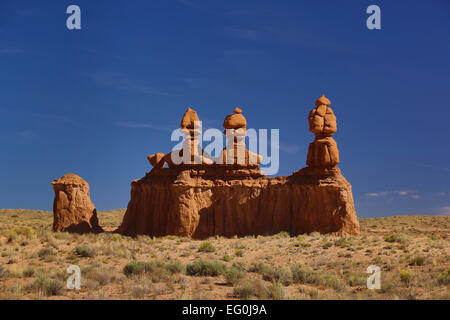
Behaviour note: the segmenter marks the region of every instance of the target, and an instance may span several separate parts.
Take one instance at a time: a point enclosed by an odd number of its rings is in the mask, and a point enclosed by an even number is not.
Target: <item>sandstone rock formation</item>
[[[164,157],[165,156],[164,153],[156,153],[156,154],[148,156],[148,159],[150,163],[153,167],[161,168],[164,167],[165,162]]]
[[[331,137],[337,130],[336,118],[332,110],[329,106],[331,103],[323,94],[315,103],[316,107],[310,113],[308,118],[310,130],[315,134],[315,141],[309,145],[307,160],[307,165],[310,167],[328,167],[337,165],[339,162],[339,153],[336,141]]]
[[[323,176],[294,175],[287,177],[268,178],[257,169],[238,169],[214,165],[188,169],[178,168],[154,169],[143,178],[132,182],[131,199],[119,230],[121,234],[134,236],[140,234],[155,236],[175,235],[202,239],[217,235],[225,236],[266,235],[286,231],[292,234],[309,233],[315,231],[340,235],[354,235],[360,232],[359,224],[354,208],[351,187],[337,168],[333,175]]]
[[[59,179],[55,179],[52,184],[55,194],[53,209],[54,214],[53,231],[58,232],[88,233],[89,232],[98,233],[103,231],[98,222],[97,213],[95,207],[90,199],[88,183],[76,174],[69,173],[63,176]]]
[[[227,155],[224,149],[219,159],[224,159],[223,163],[205,164],[207,163],[175,165],[170,163],[170,153],[164,156],[164,160],[169,164],[169,169],[157,165],[141,179],[133,181],[131,185],[131,199],[122,223],[118,230],[121,234],[134,236],[140,234],[155,236],[176,235],[197,238],[205,238],[217,235],[225,236],[271,234],[286,230],[292,234],[307,233],[315,231],[340,235],[356,235],[361,232],[354,206],[351,187],[336,165],[339,161],[336,143],[330,136],[336,131],[336,119],[331,109],[329,100],[322,96],[318,100],[309,118],[310,130],[316,134],[316,139],[311,145],[308,154],[308,167],[295,172],[292,176],[270,178],[261,173],[258,164],[249,163],[249,153],[246,152],[245,163],[239,163],[238,159],[233,156],[231,163],[227,163]],[[237,136],[230,140],[234,148],[242,148],[241,139],[245,134],[247,122],[240,109],[236,108],[233,114],[226,117],[223,126]],[[182,121],[182,127],[192,130],[192,112],[187,113],[190,120]]]
[[[177,166],[190,165],[212,164],[213,160],[209,156],[205,154],[201,147],[199,142],[201,131],[199,128],[201,125],[199,118],[195,110],[188,108],[181,121],[181,131],[184,135],[183,144],[182,149],[173,151],[164,155],[160,167],[164,167],[166,162],[170,168]],[[186,154],[183,153],[187,150]]]
[[[228,115],[225,119],[223,125],[225,129],[224,133],[227,138],[227,146],[223,149],[221,154],[218,159],[220,164],[229,165],[234,165],[247,167],[250,166],[258,166],[262,160],[262,156],[248,150],[245,145],[245,139],[247,128],[247,123],[246,118],[242,115],[242,111],[240,108],[236,107],[233,114]]]

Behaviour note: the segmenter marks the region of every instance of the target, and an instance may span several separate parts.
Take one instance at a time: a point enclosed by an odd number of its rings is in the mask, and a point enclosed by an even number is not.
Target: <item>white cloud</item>
[[[446,216],[450,216],[450,206],[443,206],[445,207],[441,207],[438,212],[438,215]]]
[[[413,199],[417,199],[421,197],[420,196],[417,191],[411,190],[395,190],[393,191],[386,191],[378,192],[366,193],[365,195],[369,197],[381,197],[391,195],[395,195],[406,196],[410,195]]]
[[[100,85],[114,88],[119,90],[134,91],[146,94],[159,95],[173,95],[166,92],[160,88],[156,86],[152,86],[136,82],[129,79],[125,74],[114,72],[94,72],[87,75],[96,83]]]
[[[125,122],[116,122],[115,125],[122,127],[130,128],[143,129],[151,129],[163,131],[170,131],[173,130],[168,127],[155,125],[147,123],[143,123]]]
[[[283,151],[290,154],[294,154],[299,153],[297,152],[301,150],[300,146],[296,145],[293,145],[281,144],[279,146],[279,150]]]

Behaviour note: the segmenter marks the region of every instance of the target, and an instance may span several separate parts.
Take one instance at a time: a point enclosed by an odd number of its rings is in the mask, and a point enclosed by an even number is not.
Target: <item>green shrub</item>
[[[226,267],[223,263],[213,260],[201,260],[194,262],[193,264],[189,264],[186,268],[186,271],[187,275],[198,276],[217,276],[223,274],[225,271]]]
[[[389,234],[391,235],[387,235],[384,240],[387,242],[391,243],[396,242],[404,244],[405,243],[409,241],[409,237],[403,234]]]
[[[386,293],[392,290],[395,286],[394,284],[388,281],[383,281],[381,284],[380,292],[382,293]]]
[[[48,247],[44,247],[38,251],[38,254],[39,258],[43,259],[48,257],[54,255],[54,250],[52,248]]]
[[[256,295],[256,291],[254,287],[251,282],[245,282],[241,284],[234,288],[233,292],[234,296],[238,298],[238,299],[245,300],[250,299],[251,297]]]
[[[314,283],[314,276],[313,272],[307,269],[304,269],[301,265],[297,265],[290,268],[293,276],[293,281],[296,283],[305,284],[309,284]]]
[[[7,276],[8,272],[3,266],[3,265],[0,264],[0,278],[5,278]]]
[[[409,286],[411,284],[413,277],[413,275],[409,272],[411,271],[405,270],[399,270],[399,273],[400,279],[405,285]]]
[[[27,287],[27,291],[39,291],[43,293],[47,296],[53,296],[61,294],[61,292],[64,286],[64,284],[61,280],[55,279],[49,279],[45,276],[41,274],[38,274],[38,275],[34,282],[28,286]]]
[[[367,281],[366,275],[358,273],[356,273],[350,272],[352,273],[347,274],[346,279],[347,284],[353,287],[357,286],[361,286],[366,285]]]
[[[449,285],[450,283],[450,268],[446,271],[442,272],[439,276],[437,280],[438,284],[443,285]]]
[[[171,274],[174,274],[184,272],[185,267],[184,266],[180,261],[176,260],[175,261],[171,261],[166,264],[165,267]]]
[[[44,283],[44,294],[47,296],[53,296],[60,295],[62,290],[64,286],[64,283],[60,280],[49,280]]]
[[[210,241],[206,241],[201,243],[198,249],[199,252],[213,252],[215,251],[215,247],[213,245]]]
[[[23,276],[28,278],[33,276],[35,274],[35,270],[31,267],[28,268],[24,270],[23,271]]]
[[[276,282],[278,282],[286,286],[292,284],[293,278],[292,274],[290,270],[282,267],[283,268],[278,268],[274,270],[271,270],[267,272],[263,273],[263,279],[267,281]]]
[[[127,276],[137,275],[141,274],[145,272],[145,263],[136,261],[132,261],[128,263],[127,263],[123,269],[123,273]]]
[[[93,248],[90,245],[84,244],[76,247],[75,250],[76,254],[82,257],[93,257],[95,256],[95,252]]]
[[[222,259],[227,262],[229,262],[233,259],[227,254],[225,254]]]
[[[421,266],[425,264],[425,262],[426,258],[424,256],[420,255],[414,257],[410,260],[409,265],[414,266]]]
[[[227,282],[227,283],[232,285],[233,286],[234,286],[240,282],[246,276],[245,272],[235,267],[231,267],[226,270],[224,275]]]
[[[259,263],[253,263],[251,267],[250,268],[250,272],[258,273],[259,274],[263,274],[268,273],[272,271],[272,268],[266,264],[262,262],[257,262]]]
[[[242,249],[236,249],[235,251],[235,255],[238,257],[242,257],[244,254],[244,250]]]
[[[128,277],[145,274],[152,278],[152,282],[156,282],[167,281],[171,275],[182,272],[184,270],[184,266],[178,261],[172,261],[168,263],[158,260],[153,260],[148,262],[132,261],[126,264],[122,272]]]
[[[280,300],[284,299],[285,295],[283,285],[282,287],[281,283],[275,282],[268,287],[268,293],[270,298],[274,300]]]
[[[290,238],[290,234],[289,233],[285,231],[282,231],[275,235],[276,238]]]
[[[338,291],[342,290],[345,288],[345,284],[339,279],[336,277],[332,275],[322,275],[324,276],[320,276],[320,280],[319,281],[323,286],[331,288]]]

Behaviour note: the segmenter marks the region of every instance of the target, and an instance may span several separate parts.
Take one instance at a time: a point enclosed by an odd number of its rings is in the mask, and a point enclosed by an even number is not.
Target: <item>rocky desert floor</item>
[[[160,238],[141,236],[137,238],[124,237],[112,232],[122,221],[124,209],[99,213],[100,224],[109,232],[83,235],[51,232],[52,212],[25,210],[0,210],[0,299],[450,299],[450,216],[401,216],[385,218],[360,219],[363,232],[360,236],[343,238],[315,233],[297,236],[291,236],[284,232],[270,236],[231,238],[216,237],[204,240],[196,240],[171,236]],[[81,267],[81,290],[66,289],[67,269],[71,264]],[[370,264],[381,268],[381,288],[376,290],[366,288],[367,268]]]

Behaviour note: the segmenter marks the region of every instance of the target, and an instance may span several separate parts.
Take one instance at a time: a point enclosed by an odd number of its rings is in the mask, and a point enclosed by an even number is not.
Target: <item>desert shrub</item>
[[[292,274],[290,270],[282,267],[283,268],[279,268],[263,273],[263,279],[267,281],[276,282],[278,282],[286,286],[292,284],[293,278]]]
[[[52,248],[48,247],[44,247],[38,251],[38,254],[39,258],[44,259],[50,256],[54,255],[54,250]]]
[[[314,281],[314,276],[313,272],[307,269],[304,269],[301,265],[297,265],[290,268],[293,276],[293,281],[296,283],[306,284],[315,282]]]
[[[100,268],[94,267],[90,267],[85,270],[83,270],[84,279],[90,280],[101,286],[103,286],[114,281],[115,277],[115,275],[113,271],[112,273],[112,269],[102,267]]]
[[[187,275],[200,276],[217,276],[223,274],[225,271],[226,267],[223,263],[213,260],[199,260],[191,264],[187,265],[186,270]]]
[[[319,283],[324,286],[329,288],[333,288],[335,290],[339,291],[344,289],[345,288],[345,284],[339,279],[336,277],[332,275],[323,275],[319,277]]]
[[[342,290],[345,288],[345,284],[341,280],[334,276],[325,274],[323,275],[315,273],[307,269],[302,268],[302,266],[298,265],[291,268],[293,277],[293,281],[296,283],[318,285],[335,289],[336,290]]]
[[[352,272],[348,274],[347,273],[346,280],[347,284],[353,287],[357,286],[361,286],[366,285],[367,280],[366,275],[358,273],[354,273]]]
[[[147,285],[145,284],[138,284],[134,286],[133,286],[131,290],[131,294],[134,299],[142,299],[149,293],[149,289]]]
[[[72,234],[71,234],[67,232],[58,232],[54,234],[55,239],[64,240],[68,240],[72,239]]]
[[[240,282],[246,276],[245,272],[235,267],[231,267],[226,270],[224,275],[226,280],[228,284],[230,284],[234,286]]]
[[[143,262],[136,261],[132,261],[128,263],[127,263],[123,269],[123,273],[127,276],[137,275],[141,274],[145,272],[145,263]]]
[[[270,299],[276,300],[280,300],[284,299],[285,295],[284,289],[281,283],[277,282],[273,282],[268,288],[268,294]]]
[[[256,262],[258,263],[253,263],[251,267],[250,268],[250,272],[252,272],[260,274],[268,273],[272,271],[272,268],[266,264],[262,262]]]
[[[275,235],[276,238],[290,238],[290,234],[289,233],[285,231],[282,231]]]
[[[236,249],[235,252],[235,256],[240,257],[242,257],[244,254],[244,250],[242,249]]]
[[[344,248],[349,246],[349,243],[347,239],[345,238],[340,238],[334,241],[334,246],[335,246],[339,247]]]
[[[28,226],[23,226],[25,227],[16,227],[12,230],[18,235],[21,235],[27,238],[28,239],[32,239],[36,232],[33,228]]]
[[[166,281],[170,278],[170,275],[177,273],[182,272],[184,268],[180,262],[176,261],[168,263],[158,260],[153,260],[148,262],[132,261],[125,265],[123,272],[127,277],[145,274],[151,278],[153,282],[157,282]]]
[[[26,290],[29,291],[39,291],[43,293],[47,296],[53,296],[61,294],[61,292],[64,286],[64,284],[61,280],[55,279],[49,279],[45,276],[41,274],[38,274],[38,275],[34,282],[28,286]]]
[[[232,268],[233,267],[241,271],[245,272],[247,271],[243,262],[236,262],[232,264]]]
[[[327,249],[333,246],[333,243],[328,241],[327,241],[323,243],[322,246],[323,249]]]
[[[215,247],[213,245],[210,241],[206,241],[201,243],[198,249],[199,252],[213,252],[215,251]]]
[[[402,243],[403,244],[409,241],[409,237],[407,235],[401,234],[392,234],[388,235],[383,239],[387,242],[393,243],[394,242]]]
[[[411,284],[413,277],[413,275],[409,272],[411,271],[405,270],[399,270],[399,272],[400,280],[407,286],[409,286]]]
[[[393,288],[394,290],[395,285],[391,282],[387,281],[383,281],[379,290],[381,293],[385,293],[390,292]]]
[[[421,255],[418,255],[410,259],[409,265],[414,266],[421,266],[425,264],[426,257],[425,259],[425,257]]]
[[[64,283],[60,280],[53,279],[44,283],[44,294],[47,296],[52,296],[59,295],[61,292],[64,286]]]
[[[80,256],[83,257],[94,257],[95,255],[95,251],[91,246],[87,244],[82,244],[84,245],[78,245],[75,249],[75,253]]]
[[[176,260],[175,261],[171,261],[166,264],[166,269],[172,274],[180,273],[184,271],[185,267],[184,266],[180,261]]]
[[[442,272],[439,276],[437,280],[438,284],[442,285],[446,285],[450,284],[450,268],[446,271]]]
[[[236,298],[244,300],[250,299],[251,297],[256,295],[256,290],[251,282],[244,282],[234,288],[233,293]]]
[[[33,276],[35,274],[35,270],[31,267],[28,268],[24,270],[23,270],[22,274],[23,272],[23,276],[28,278]]]
[[[227,262],[231,261],[233,259],[227,254],[225,254],[222,259]]]

